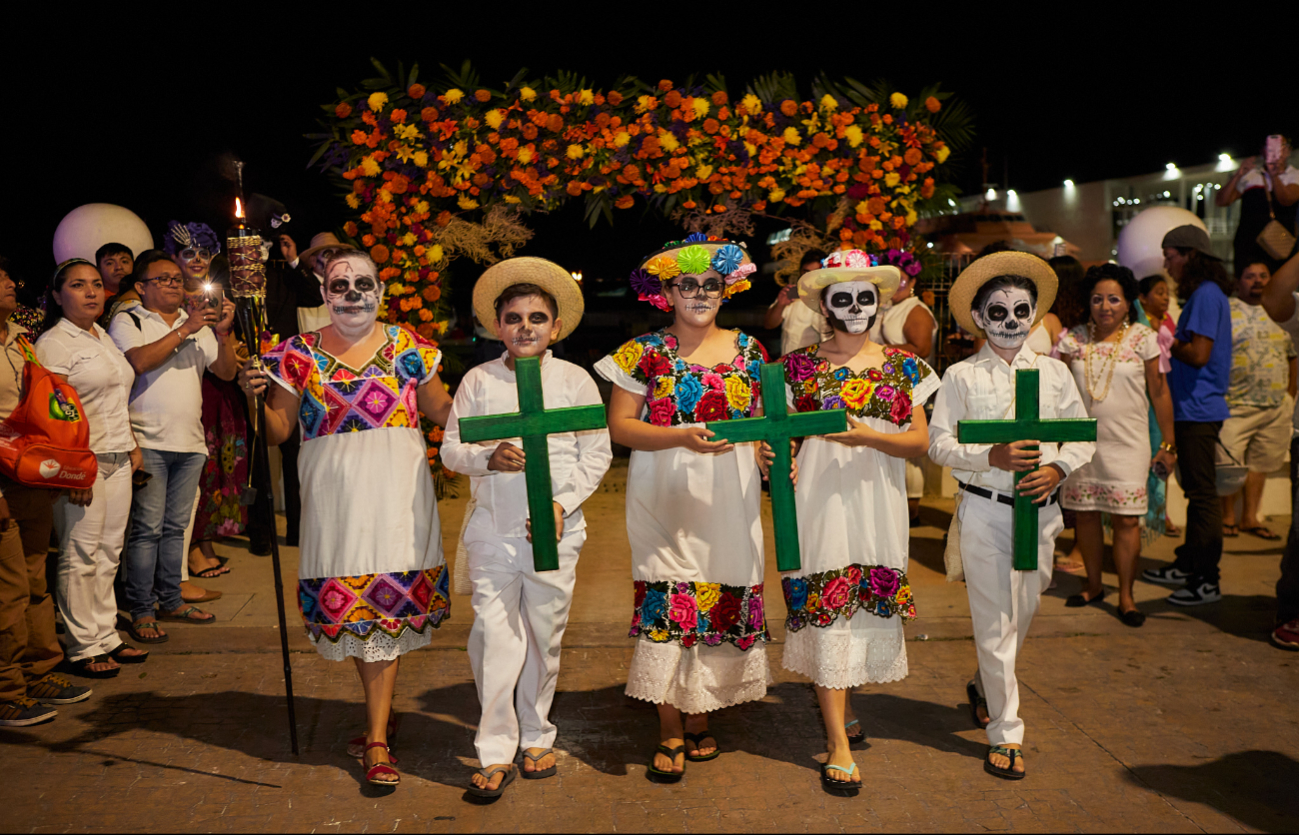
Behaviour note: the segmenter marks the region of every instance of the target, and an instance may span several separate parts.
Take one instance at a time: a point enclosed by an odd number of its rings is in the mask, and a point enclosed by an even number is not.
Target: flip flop
[[[557,773],[557,763],[545,769],[536,770],[530,772],[521,768],[518,769],[524,779],[528,779],[532,780],[543,779],[553,776]],[[553,754],[553,748],[547,748],[541,753],[535,756],[524,750],[520,751],[520,757],[517,761],[521,766],[522,758],[526,757],[532,761],[535,769],[538,761],[548,755]]]
[[[162,633],[156,621],[132,623],[126,627],[129,635],[136,641],[140,643],[162,643],[170,640],[170,635]]]
[[[1234,538],[1239,536],[1239,527],[1236,525],[1223,525],[1223,538]]]
[[[1001,746],[993,745],[988,748],[987,754],[1000,754],[1010,759],[1010,765],[1006,768],[1000,768],[992,764],[985,754],[984,770],[988,773],[1003,779],[1012,780],[1020,780],[1026,776],[1026,772],[1017,772],[1013,770],[1016,758],[1023,758],[1022,752],[1018,749],[1011,749]]]
[[[177,613],[168,613],[160,611],[156,616],[157,620],[179,622],[195,624],[209,624],[215,622],[217,618],[213,615],[205,619],[191,618],[191,613],[207,614],[193,605],[189,605]]]
[[[976,729],[981,730],[985,730],[990,722],[985,722],[981,721],[978,715],[977,707],[983,707],[987,710],[987,703],[985,698],[980,696],[973,682],[967,683],[967,695],[970,705],[970,710],[972,721]]]
[[[144,663],[147,659],[149,655],[149,651],[143,651],[141,655],[129,656],[123,654],[124,650],[129,649],[135,649],[127,644],[123,643],[107,654],[120,664],[133,664]]]
[[[851,744],[856,744],[862,742],[866,739],[866,734],[863,728],[860,727],[860,723],[858,719],[854,719],[844,724],[846,731],[855,725],[859,727],[860,733],[855,734],[850,734],[846,737]]]
[[[711,737],[717,743],[717,738],[711,732],[707,731],[700,733],[684,733],[683,737],[686,741],[694,744],[696,750],[702,747],[701,743],[703,739]],[[705,756],[691,755],[687,752],[686,759],[692,762],[699,762],[710,761],[720,756],[721,752],[719,744],[717,744],[713,753]]]
[[[1241,528],[1241,532],[1250,534],[1264,540],[1273,541],[1282,539],[1280,535],[1261,525],[1247,528]]]
[[[857,768],[855,762],[847,768],[826,763],[822,765],[821,782],[824,789],[833,794],[847,794],[854,795],[861,789],[861,784],[856,782],[844,780],[834,780],[829,777],[829,771],[833,769],[844,773],[850,777],[856,772]]]
[[[508,786],[516,779],[519,769],[515,767],[498,765],[487,769],[479,769],[478,773],[482,775],[489,781],[496,772],[505,772],[506,776],[502,780],[497,789],[479,788],[471,783],[467,791],[472,795],[485,798],[493,798],[500,797]]]
[[[1074,594],[1067,598],[1064,605],[1070,608],[1078,608],[1101,603],[1106,596],[1106,592],[1103,588],[1097,595],[1089,599],[1084,597],[1083,593]]]
[[[663,783],[675,783],[680,781],[685,772],[685,764],[683,760],[683,769],[681,773],[661,770],[655,767],[652,759],[648,769],[648,773],[651,779]],[[657,746],[656,753],[664,753],[673,763],[677,755],[686,753],[683,745],[671,747],[661,744]]]
[[[191,571],[191,577],[195,577],[201,579],[212,579],[230,573],[230,569],[220,565],[216,566],[210,567],[198,572]]]
[[[87,678],[104,679],[115,677],[121,673],[121,666],[106,670],[95,671],[88,668],[91,664],[104,663],[112,659],[106,653],[86,658],[66,663],[67,669],[76,675]]]

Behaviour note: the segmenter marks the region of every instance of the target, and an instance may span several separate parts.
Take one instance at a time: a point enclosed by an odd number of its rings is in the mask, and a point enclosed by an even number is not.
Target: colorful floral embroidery
[[[840,617],[850,619],[860,609],[883,618],[899,616],[905,620],[915,619],[916,613],[912,592],[905,572],[890,567],[854,565],[801,577],[787,577],[782,580],[782,587],[788,610],[786,625],[790,631],[797,631],[808,625],[824,628]]]
[[[620,347],[611,356],[615,364],[635,381],[645,385],[647,394],[645,420],[655,426],[669,426],[750,417],[759,398],[759,369],[768,357],[758,340],[740,332],[737,338],[738,352],[732,363],[718,365],[711,369],[688,363],[676,355],[677,339],[664,329],[636,338]]]
[[[416,388],[436,369],[439,353],[434,345],[401,326],[386,326],[387,342],[361,370],[352,369],[317,347],[320,337],[318,333],[301,334],[279,344],[262,357],[268,372],[287,383],[301,395],[299,417],[304,441],[344,432],[401,427],[419,428]]]
[[[396,640],[407,628],[422,634],[427,627],[437,628],[449,614],[450,604],[448,589],[449,577],[445,564],[427,570],[299,580],[299,605],[310,636],[315,642],[324,639],[336,644],[345,633],[364,641],[380,632]]]
[[[885,362],[881,368],[872,368],[856,374],[847,368],[831,369],[829,361],[818,356],[819,343],[789,353],[783,357],[786,381],[793,395],[796,409],[801,412],[845,408],[857,418],[873,417],[902,426],[910,421],[912,410],[912,392],[935,373],[927,364],[910,353],[896,348],[884,347]]]
[[[1063,489],[1062,499],[1066,507],[1073,509],[1111,509],[1117,511],[1128,509],[1138,510],[1148,505],[1148,492],[1146,484],[1132,485],[1111,484],[1094,482],[1080,482],[1074,483],[1072,479],[1065,482]]]
[[[633,623],[629,635],[633,637],[643,634],[650,640],[659,643],[677,641],[687,648],[701,642],[708,646],[718,646],[728,641],[742,650],[748,650],[757,640],[770,641],[765,619],[762,584],[749,587],[709,583],[636,581]]]

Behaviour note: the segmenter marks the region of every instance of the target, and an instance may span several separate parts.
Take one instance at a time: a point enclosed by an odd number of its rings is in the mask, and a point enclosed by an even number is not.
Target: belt
[[[963,483],[957,480],[958,485],[964,490],[972,494],[989,500],[993,500],[995,495],[995,500],[1003,504],[1010,506],[1014,506],[1014,496],[993,491],[980,487]],[[1058,499],[1058,491],[1054,491],[1042,506],[1049,506],[1055,503]]]

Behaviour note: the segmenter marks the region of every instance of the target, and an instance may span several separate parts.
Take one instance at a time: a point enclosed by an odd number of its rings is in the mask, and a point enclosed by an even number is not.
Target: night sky
[[[819,18],[805,28],[862,34],[831,39],[798,32],[798,23],[784,15],[731,28],[720,5],[701,23],[687,12],[637,12],[638,23],[603,23],[574,4],[554,5],[554,14],[499,15],[500,31],[488,29],[485,18],[454,20],[438,4],[367,4],[362,19],[307,22],[304,14],[270,18],[260,12],[239,50],[222,47],[230,35],[216,4],[205,5],[202,17],[179,12],[43,23],[63,33],[32,54],[23,47],[43,31],[40,18],[9,31],[1,66],[5,94],[6,232],[0,247],[21,274],[42,284],[52,267],[52,232],[65,213],[86,202],[121,203],[147,220],[157,241],[168,219],[203,220],[223,233],[229,188],[219,175],[221,157],[232,152],[246,161],[246,192],[264,192],[288,204],[302,248],[312,233],[341,225],[347,211],[325,174],[306,168],[322,104],[335,102],[335,87],[351,87],[372,74],[371,55],[390,65],[419,62],[424,83],[440,77],[439,65],[472,60],[486,86],[497,86],[525,65],[538,76],[563,68],[585,75],[591,87],[604,88],[625,72],[651,82],[722,71],[734,96],[752,76],[778,69],[793,71],[805,85],[820,70],[865,81],[886,77],[910,95],[936,80],[969,102],[977,116],[974,149],[959,163],[961,188],[975,192],[983,179],[978,154],[986,146],[992,182],[1025,191],[1159,170],[1168,162],[1205,164],[1224,151],[1240,157],[1257,151],[1267,133],[1299,130],[1292,86],[1299,63],[1286,67],[1270,59],[1266,41],[1220,49],[1204,37],[1214,31],[1200,26],[1182,33],[1162,26],[1125,38],[1108,18],[1091,34],[1037,21],[1031,28],[998,6],[998,25],[937,14],[909,21],[899,5],[896,20]],[[526,250],[588,273],[625,275],[633,259],[678,231],[669,222],[633,210],[589,232],[575,203],[552,215],[528,220],[538,235]],[[475,268],[462,262],[452,269],[471,278]]]

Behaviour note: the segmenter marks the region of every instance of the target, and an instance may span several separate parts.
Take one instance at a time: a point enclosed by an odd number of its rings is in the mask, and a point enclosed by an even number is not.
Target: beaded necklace
[[[1108,357],[1101,362],[1099,373],[1094,377],[1092,371],[1092,358],[1099,343],[1097,339],[1094,322],[1088,322],[1089,344],[1084,351],[1084,364],[1086,388],[1093,402],[1101,402],[1108,396],[1118,360],[1119,349],[1122,344],[1130,323],[1125,321],[1120,330]],[[1098,394],[1095,389],[1101,378],[1105,378],[1103,390]],[[1106,371],[1108,365],[1108,377]]]

